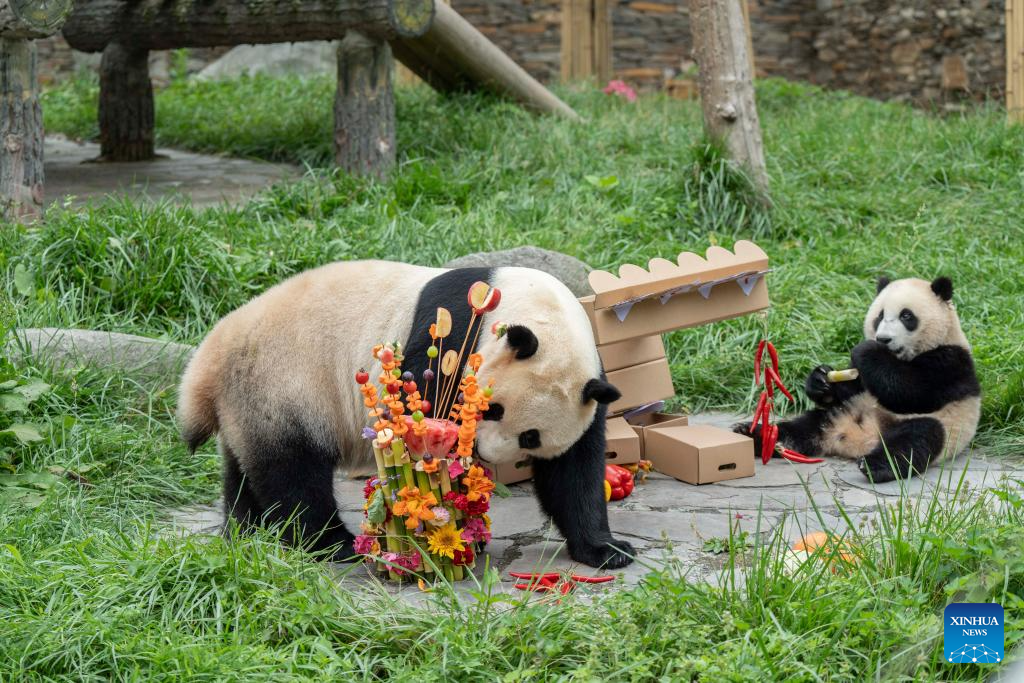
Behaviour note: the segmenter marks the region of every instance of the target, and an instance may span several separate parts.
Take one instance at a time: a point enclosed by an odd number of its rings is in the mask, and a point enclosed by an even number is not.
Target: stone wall
[[[879,98],[924,102],[953,102],[965,98],[980,99],[988,96],[1002,100],[1005,83],[1005,17],[1003,3],[986,0],[915,0],[893,3],[880,0],[836,0],[823,10],[821,26],[813,42],[818,63],[811,79],[831,87],[842,88]]]
[[[987,0],[907,0],[897,3],[880,0],[749,0],[757,74],[811,82],[879,98],[926,102],[955,102],[966,98],[1003,97],[1005,56],[1003,4]],[[644,89],[660,88],[664,80],[690,69],[690,29],[686,0],[617,0],[613,8],[613,67],[618,77]],[[452,6],[541,81],[550,82],[560,77],[561,0],[451,0]],[[97,62],[75,58],[60,36],[40,41],[40,72],[44,81]],[[223,50],[189,50],[188,71],[194,71]],[[154,59],[153,70],[157,81],[167,73],[167,56]]]

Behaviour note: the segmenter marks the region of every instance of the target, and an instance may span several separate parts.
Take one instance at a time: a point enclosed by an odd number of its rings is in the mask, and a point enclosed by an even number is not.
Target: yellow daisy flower
[[[455,551],[463,552],[465,548],[459,532],[456,528],[455,523],[453,522],[438,528],[432,532],[427,534],[428,546],[429,551],[433,554],[453,559]]]

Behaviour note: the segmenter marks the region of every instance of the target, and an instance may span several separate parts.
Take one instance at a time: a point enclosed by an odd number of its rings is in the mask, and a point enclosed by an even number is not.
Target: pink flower
[[[386,552],[381,556],[384,561],[390,564],[389,570],[400,576],[404,575],[407,572],[413,572],[419,569],[421,562],[421,556],[416,552],[404,555],[392,552]]]
[[[453,479],[457,478],[465,472],[464,468],[457,458],[456,460],[449,461],[448,468],[449,477]]]
[[[352,544],[356,552],[360,555],[370,555],[380,549],[376,537],[364,535],[356,536]]]
[[[637,98],[637,92],[622,80],[611,80],[603,90],[606,95],[617,95],[625,99],[632,104]]]
[[[460,535],[463,541],[470,543],[478,541],[488,542],[491,538],[491,534],[482,518],[472,518],[467,520],[463,529]]]

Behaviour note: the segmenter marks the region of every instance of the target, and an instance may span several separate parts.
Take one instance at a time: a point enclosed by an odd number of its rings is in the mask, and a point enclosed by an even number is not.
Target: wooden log
[[[768,183],[751,70],[751,61],[747,53],[747,41],[741,0],[689,0],[689,6],[694,56],[699,66],[698,86],[701,98],[705,131],[709,137],[723,143],[732,161],[744,170],[754,186],[766,197]]]
[[[0,36],[11,38],[39,38],[51,35],[57,31],[71,10],[73,0],[0,0]]]
[[[593,57],[595,72],[599,84],[605,84],[612,78],[613,70],[612,6],[612,0],[594,0],[593,33]]]
[[[441,91],[455,91],[482,88],[513,99],[527,108],[540,113],[553,113],[576,120],[580,118],[576,112],[538,82],[454,10],[442,3],[435,5],[435,17],[432,25],[422,36],[411,38],[398,38],[390,41],[394,56],[430,85]]]
[[[349,30],[387,39],[422,35],[430,26],[434,13],[434,0],[301,0],[294,2],[279,2],[273,0],[79,0],[64,27],[64,36],[73,48],[88,52],[102,51],[110,42],[118,41],[137,49],[155,50],[200,47],[339,39]]]
[[[393,61],[390,47],[386,41],[365,36],[356,32],[349,32],[340,43],[338,50],[338,80],[335,104],[335,155],[337,165],[352,174],[383,178],[394,164],[396,156],[395,135],[395,112],[392,81]]]
[[[0,37],[0,219],[8,220],[29,219],[42,215],[43,209],[43,128],[36,73],[36,48],[33,42],[25,39]]]
[[[154,144],[154,109],[153,90],[149,74],[147,50],[128,48],[117,41],[108,45],[103,52],[100,71],[99,125],[100,129],[101,161],[140,161],[153,159],[155,155]]]

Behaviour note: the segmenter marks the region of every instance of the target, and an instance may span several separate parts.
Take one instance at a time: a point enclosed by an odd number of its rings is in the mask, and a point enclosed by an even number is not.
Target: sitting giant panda
[[[884,482],[924,472],[930,463],[956,455],[974,438],[980,414],[980,391],[970,350],[952,301],[953,286],[949,278],[941,277],[930,283],[921,279],[879,280],[876,297],[863,322],[865,339],[851,351],[851,364],[860,374],[854,381],[830,383],[826,375],[833,369],[825,365],[815,368],[806,380],[805,392],[818,407],[798,417],[779,423],[779,444],[802,453],[856,459],[862,472],[874,482]],[[760,449],[760,429],[754,429],[755,448]],[[749,435],[749,425],[737,425],[736,430]]]
[[[501,305],[483,316],[483,331],[499,320],[509,326],[503,337],[482,333],[476,349],[485,357],[478,376],[496,380],[490,406],[478,428],[478,452],[487,461],[500,464],[532,455],[535,492],[541,506],[564,535],[571,558],[588,565],[618,568],[631,562],[632,546],[611,536],[603,493],[606,407],[620,395],[605,379],[587,316],[571,292],[554,277],[536,270],[512,267],[444,270],[383,261],[357,261],[332,264],[300,274],[274,287],[221,320],[202,343],[186,369],[180,387],[178,416],[183,438],[193,451],[216,432],[223,461],[225,500],[231,514],[243,522],[281,523],[294,518],[293,534],[304,537],[310,550],[337,548],[332,557],[339,561],[353,557],[353,536],[339,518],[331,482],[335,468],[368,466],[373,457],[361,434],[367,418],[353,373],[364,365],[375,376],[380,369],[368,367],[373,345],[394,339],[403,342],[405,369],[420,377],[427,364],[428,330],[440,305],[448,309],[454,319],[450,339],[463,340],[471,315],[466,299],[469,286],[480,279],[501,290]]]

